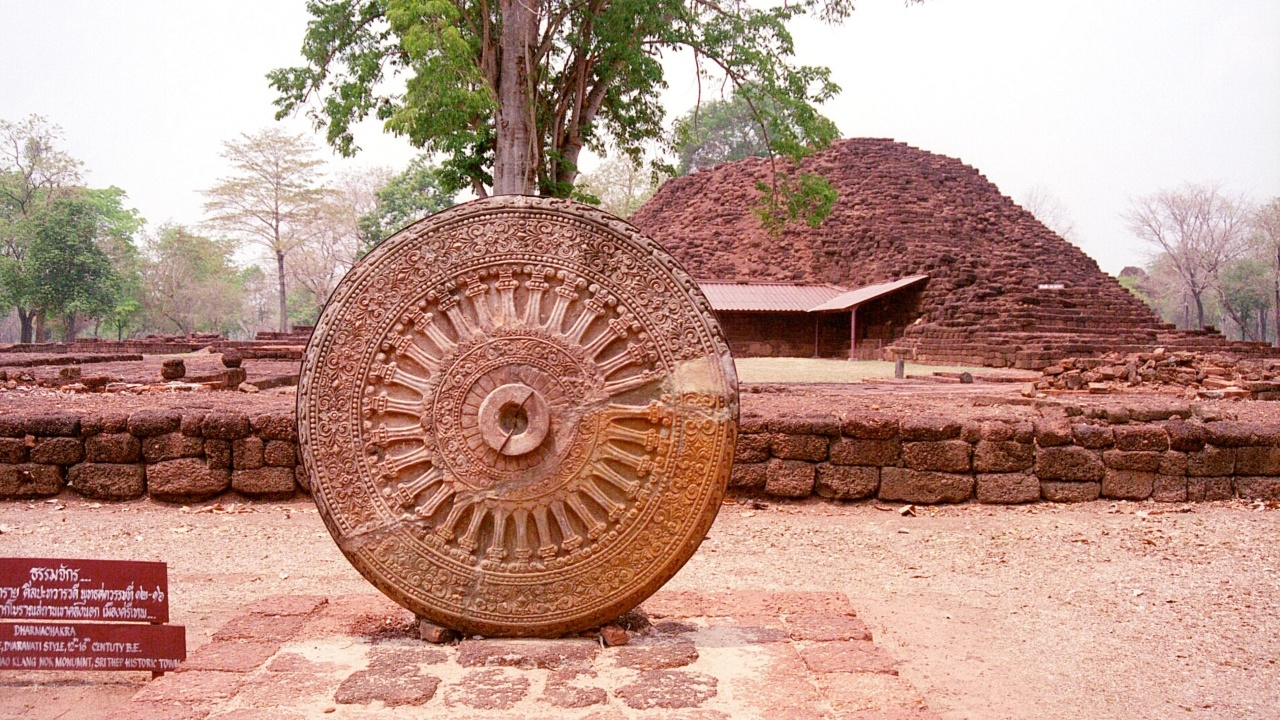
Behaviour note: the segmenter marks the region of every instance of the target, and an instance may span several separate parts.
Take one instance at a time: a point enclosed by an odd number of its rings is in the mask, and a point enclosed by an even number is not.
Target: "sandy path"
[[[1275,718],[1280,708],[1280,513],[1235,503],[1183,507],[1104,503],[998,508],[975,505],[921,509],[915,518],[867,505],[804,504],[726,504],[707,542],[670,585],[673,589],[844,590],[885,647],[903,662],[902,672],[944,718]],[[0,553],[10,556],[90,557],[163,560],[170,564],[173,622],[187,625],[189,649],[201,645],[240,604],[271,593],[367,593],[368,587],[337,552],[308,500],[238,507],[248,512],[187,512],[146,501],[104,506],[68,498],[57,503],[0,503]],[[0,718],[100,717],[146,682],[146,674],[11,673],[0,677]]]

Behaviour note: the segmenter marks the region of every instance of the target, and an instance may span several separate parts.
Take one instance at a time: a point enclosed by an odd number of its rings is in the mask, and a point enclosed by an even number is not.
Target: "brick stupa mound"
[[[1137,352],[1164,345],[1172,350],[1223,351],[1254,357],[1270,352],[1264,344],[1228,343],[1219,333],[1175,331],[1080,250],[1057,235],[1008,198],[974,168],[956,160],[886,139],[847,139],[805,160],[800,170],[825,176],[840,194],[832,213],[818,230],[795,224],[772,236],[752,213],[759,195],[755,184],[768,179],[769,161],[755,157],[670,180],[630,220],[664,245],[699,279],[825,283],[856,287],[924,273],[930,277],[920,292],[902,295],[902,326],[895,328],[884,355],[928,362],[1042,368],[1065,356],[1086,357],[1109,351]]]

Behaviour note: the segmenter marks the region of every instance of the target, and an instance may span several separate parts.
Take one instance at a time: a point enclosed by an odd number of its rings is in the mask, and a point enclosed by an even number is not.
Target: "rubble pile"
[[[1157,348],[1150,352],[1125,353],[1111,352],[1100,357],[1068,358],[1043,369],[1044,377],[1033,385],[1036,391],[1086,391],[1094,393],[1112,393],[1137,388],[1158,389],[1184,389],[1188,395],[1208,399],[1233,399],[1280,400],[1280,360],[1241,358],[1228,354],[1168,351],[1164,348]]]

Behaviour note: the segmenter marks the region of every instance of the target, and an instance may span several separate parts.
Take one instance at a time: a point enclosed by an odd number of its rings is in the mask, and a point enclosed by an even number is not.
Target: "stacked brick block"
[[[306,487],[297,480],[303,475],[297,465],[296,433],[292,411],[248,415],[236,412],[193,410],[143,410],[89,414],[58,413],[0,418],[0,498],[13,499],[52,496],[67,488],[90,499],[125,500],[146,496],[169,502],[189,502],[210,499],[231,490],[250,498],[285,498]]]
[[[759,199],[757,183],[768,183],[771,165],[759,157],[731,163],[670,180],[629,220],[666,247],[696,278],[866,285],[917,274],[931,277],[921,291],[900,296],[912,317],[904,324],[893,324],[888,352],[920,361],[1039,369],[1065,357],[1091,357],[1108,350],[1135,352],[1157,346],[1203,352],[1227,350],[1241,356],[1262,357],[1274,352],[1261,343],[1229,343],[1217,332],[1176,332],[1098,267],[1097,263],[1006,197],[976,169],[957,160],[884,139],[846,139],[805,159],[798,170],[824,176],[840,194],[830,216],[816,229],[795,222],[774,234],[764,228],[752,211]]]
[[[869,412],[841,418],[823,414],[800,418],[747,418],[743,422],[730,484],[734,492],[790,498],[816,496],[840,500],[879,499],[884,501],[929,504],[974,501],[1003,504],[1041,501],[1076,502],[1102,498],[1172,502],[1233,499],[1280,500],[1280,426],[1229,421],[1201,422],[1171,413],[1159,420],[1111,425],[1102,420],[962,421],[940,417],[900,417],[889,413]]]

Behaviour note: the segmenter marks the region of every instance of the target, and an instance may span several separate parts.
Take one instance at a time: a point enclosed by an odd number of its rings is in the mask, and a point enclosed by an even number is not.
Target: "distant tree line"
[[[1238,196],[1231,196],[1215,185],[1187,184],[1178,189],[1161,191],[1134,201],[1126,217],[1133,233],[1151,248],[1151,259],[1145,270],[1130,268],[1121,274],[1120,282],[1144,300],[1166,320],[1184,329],[1216,327],[1234,339],[1277,342],[1280,331],[1280,196],[1260,203]]]
[[[129,204],[124,189],[90,188],[83,183],[83,164],[63,150],[61,128],[36,114],[16,123],[0,119],[0,319],[8,316],[19,342],[70,341],[85,335],[119,339],[138,335],[213,332],[244,338],[264,329],[314,322],[341,275],[369,248],[406,224],[454,204],[454,196],[442,190],[438,170],[420,156],[399,174],[383,167],[329,175],[310,140],[271,129],[226,142],[224,154],[232,171],[205,191],[205,221],[193,226],[168,223],[151,229]],[[264,256],[244,266],[236,260],[253,249]]]

